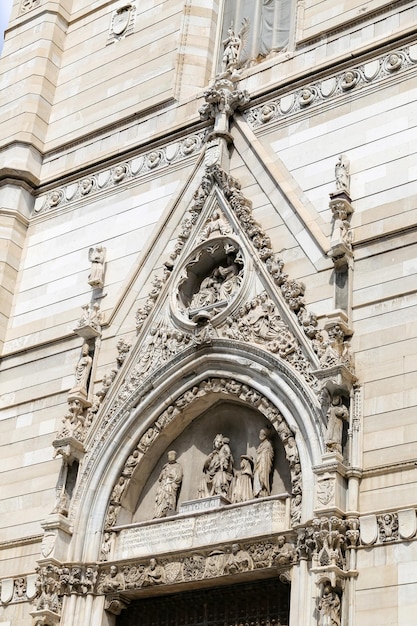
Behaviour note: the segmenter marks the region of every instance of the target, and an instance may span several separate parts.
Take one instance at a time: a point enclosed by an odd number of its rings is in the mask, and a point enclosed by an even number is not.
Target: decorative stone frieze
[[[236,543],[201,550],[197,553],[190,552],[178,555],[139,560],[132,563],[124,563],[113,564],[101,567],[98,579],[96,593],[105,594],[110,601],[119,591],[123,594],[133,591],[145,590],[150,587],[163,586],[234,575],[259,569],[266,569],[273,568],[289,582],[291,566],[296,562],[297,554],[293,542],[282,534],[273,539],[262,540],[252,543]]]
[[[294,91],[289,92],[277,98],[247,109],[243,114],[250,127],[255,130],[259,130],[269,124],[287,120],[290,116],[295,115],[309,107],[314,108],[342,100],[345,94],[351,96],[357,89],[371,88],[377,83],[392,79],[393,75],[408,71],[417,65],[417,44],[412,44],[391,52],[330,76],[324,77],[320,80],[306,85]],[[373,68],[376,60],[378,69]]]
[[[107,192],[113,188],[128,184],[134,180],[145,176],[158,169],[167,168],[188,158],[193,154],[197,154],[200,151],[208,132],[205,130],[188,136],[181,140],[168,144],[157,151],[153,150],[90,175],[88,178],[84,177],[61,188],[54,189],[46,194],[41,195],[37,200],[35,206],[35,215],[41,215],[52,210],[63,209],[77,202],[81,202],[96,195]]]

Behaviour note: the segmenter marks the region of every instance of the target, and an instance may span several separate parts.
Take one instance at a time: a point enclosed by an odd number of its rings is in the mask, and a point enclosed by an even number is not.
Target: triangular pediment
[[[314,372],[321,369],[327,359],[327,366],[336,364],[338,357],[326,343],[315,316],[306,309],[304,298],[305,284],[287,276],[283,262],[272,248],[271,241],[261,224],[253,217],[251,202],[244,196],[239,182],[217,165],[206,168],[201,180],[196,182],[193,198],[186,210],[177,232],[177,237],[169,257],[164,263],[164,269],[156,274],[144,304],[136,313],[137,339],[120,373],[108,393],[100,413],[116,413],[129,400],[129,405],[141,386],[162,367],[166,368],[171,360],[178,361],[180,354],[217,340],[224,340],[257,346],[288,366],[308,386],[317,392],[321,385]]]

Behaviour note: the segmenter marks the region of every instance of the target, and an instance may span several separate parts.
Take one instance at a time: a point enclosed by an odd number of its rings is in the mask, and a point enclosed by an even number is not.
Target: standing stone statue
[[[346,406],[343,404],[341,396],[334,393],[331,404],[327,413],[327,428],[325,438],[326,449],[330,452],[337,452],[342,453],[343,422],[349,420],[349,412]]]
[[[253,469],[254,465],[252,457],[245,455],[241,455],[240,471],[237,472],[232,484],[232,489],[231,502],[234,503],[244,502],[253,498]]]
[[[346,155],[342,154],[339,157],[335,167],[336,192],[344,191],[348,195],[350,195],[350,177],[349,173],[350,167],[350,163]]]
[[[237,65],[240,58],[240,54],[246,43],[249,29],[249,21],[245,18],[242,22],[242,27],[238,34],[236,34],[231,25],[227,32],[227,37],[223,42],[224,50],[222,58],[222,72],[236,68]]]
[[[171,512],[176,510],[177,503],[179,492],[181,486],[183,474],[182,466],[176,460],[176,452],[172,450],[167,453],[168,461],[163,467],[158,479],[159,483],[155,500],[154,518],[160,518],[165,517]]]
[[[80,398],[86,401],[88,392],[87,390],[90,372],[92,365],[92,359],[89,353],[89,347],[88,343],[83,343],[81,356],[75,368],[75,383],[69,393],[69,398]]]
[[[274,453],[273,448],[268,436],[266,429],[261,429],[259,435],[260,443],[256,451],[256,456],[254,474],[254,480],[253,493],[256,498],[269,496],[271,492],[270,476],[272,468]]]
[[[106,249],[102,245],[98,245],[98,246],[90,248],[89,251],[88,257],[91,264],[91,268],[90,273],[88,277],[88,284],[94,288],[102,288],[104,284],[104,271],[105,255]]]
[[[325,584],[323,588],[322,593],[318,601],[319,620],[318,621],[318,626],[341,626],[341,615],[340,617],[341,603],[338,593],[332,589],[330,584]]]
[[[228,498],[230,486],[233,476],[233,457],[229,445],[229,439],[221,434],[217,434],[213,442],[213,450],[207,458],[203,467],[204,477],[200,486],[198,494],[199,499],[216,495],[221,495]]]

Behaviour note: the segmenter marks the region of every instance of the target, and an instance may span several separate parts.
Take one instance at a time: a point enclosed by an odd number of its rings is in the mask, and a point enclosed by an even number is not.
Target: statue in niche
[[[69,393],[69,397],[74,397],[72,396],[80,397],[85,400],[87,399],[87,387],[92,364],[92,359],[89,353],[89,347],[88,343],[83,343],[81,356],[77,364],[75,370],[75,384]]]
[[[153,518],[160,518],[165,517],[176,510],[177,502],[183,476],[183,470],[181,465],[176,459],[176,451],[172,450],[167,453],[168,461],[163,467],[158,480],[158,487],[155,500],[154,514]]]
[[[112,492],[110,501],[116,504],[120,502],[125,489],[127,485],[127,482],[125,477],[121,476],[118,481],[114,487]]]
[[[231,574],[239,572],[252,570],[254,567],[253,560],[249,553],[241,549],[240,548],[240,544],[236,543],[231,546],[231,552],[228,556],[224,568],[224,572],[227,574]]]
[[[125,588],[125,581],[123,573],[119,571],[117,565],[111,565],[109,574],[107,574],[103,582],[102,589],[104,593],[108,593],[112,592],[123,591]]]
[[[268,431],[264,428],[260,429],[259,437],[260,443],[256,451],[256,456],[254,472],[254,482],[253,491],[254,497],[258,498],[262,497],[269,496],[271,492],[270,478],[274,456],[273,448],[268,436]]]
[[[347,408],[343,403],[341,395],[334,394],[329,408],[327,414],[327,428],[325,438],[326,450],[329,452],[337,452],[342,453],[343,422],[349,420],[349,412]]]
[[[198,492],[198,497],[203,498],[218,495],[228,498],[233,475],[233,458],[229,444],[229,439],[221,434],[217,434],[213,442],[213,450],[207,458],[203,467],[204,476]]]
[[[52,513],[57,513],[66,517],[68,516],[69,507],[70,499],[68,493],[64,487],[63,487],[57,497],[56,503]]]
[[[105,532],[104,535],[102,545],[101,547],[100,558],[101,561],[106,561],[110,558],[109,557],[112,547],[113,539],[113,535],[109,532]]]
[[[94,288],[102,288],[104,284],[104,271],[105,255],[106,249],[101,245],[89,249],[88,257],[91,264],[91,268],[90,273],[88,277],[88,284]]]
[[[319,613],[318,626],[341,626],[341,602],[338,593],[332,589],[331,585],[328,583],[323,586],[321,595],[318,601],[318,611]]]
[[[142,586],[152,586],[162,584],[164,584],[166,581],[165,571],[163,566],[158,564],[156,558],[151,558],[149,564],[145,569],[142,576]]]
[[[335,166],[336,193],[341,192],[345,192],[348,196],[350,193],[350,177],[349,175],[350,163],[346,155],[343,154],[339,155],[338,160]]]
[[[241,455],[240,470],[236,474],[233,480],[232,486],[231,501],[233,503],[238,503],[253,499],[253,473],[254,463],[252,457],[245,455]]]

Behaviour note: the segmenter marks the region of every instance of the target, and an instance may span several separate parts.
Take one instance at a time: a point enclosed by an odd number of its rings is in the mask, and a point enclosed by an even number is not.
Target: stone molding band
[[[412,44],[400,48],[384,55],[359,64],[350,68],[304,86],[292,92],[286,93],[280,97],[269,100],[260,105],[246,109],[243,114],[246,121],[252,130],[260,130],[270,124],[281,121],[310,107],[315,108],[345,95],[349,95],[361,88],[373,85],[387,79],[391,79],[393,75],[403,74],[411,67],[415,67],[417,63],[417,44]]]

